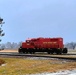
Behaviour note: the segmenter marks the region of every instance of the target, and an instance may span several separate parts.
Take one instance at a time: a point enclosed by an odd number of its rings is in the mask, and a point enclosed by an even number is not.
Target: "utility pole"
[[[1,49],[1,41],[2,41],[1,37],[5,35],[5,34],[2,29],[2,27],[5,22],[3,22],[3,20],[0,16],[0,51]]]

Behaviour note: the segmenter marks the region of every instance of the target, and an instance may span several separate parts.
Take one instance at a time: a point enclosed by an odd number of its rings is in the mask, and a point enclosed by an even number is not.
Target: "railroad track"
[[[39,57],[50,58],[54,58],[67,60],[72,60],[76,61],[76,55],[76,54],[72,54],[60,55],[53,55],[41,54],[25,54],[13,53],[0,53],[0,56],[7,57],[22,57],[20,58],[27,57]],[[74,55],[75,55],[75,57],[73,56],[73,57],[69,55]]]

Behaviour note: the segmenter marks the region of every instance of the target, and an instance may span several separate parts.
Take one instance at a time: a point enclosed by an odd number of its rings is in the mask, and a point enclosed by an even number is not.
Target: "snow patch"
[[[7,64],[3,64],[0,66],[5,66]]]
[[[71,70],[61,71],[54,73],[47,73],[46,71],[46,73],[34,74],[26,74],[29,75],[76,75],[76,68],[75,70]]]
[[[27,57],[27,59],[34,60],[51,60],[49,59],[56,60],[54,59],[59,60],[56,58],[51,58],[39,57]]]

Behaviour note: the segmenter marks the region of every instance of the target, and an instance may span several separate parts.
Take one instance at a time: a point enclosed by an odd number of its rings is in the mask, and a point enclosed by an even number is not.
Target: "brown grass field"
[[[76,69],[76,62],[72,62],[59,60],[55,60],[51,59],[43,60],[29,59],[27,58],[4,58],[0,57],[0,59],[4,60],[5,62],[5,66],[0,66],[0,75],[20,75],[33,74],[37,73],[50,72],[54,72],[58,71],[69,70]]]
[[[0,59],[4,61],[3,64],[4,62],[5,66],[0,66],[0,75],[20,75],[33,74],[37,73],[50,72],[55,72],[59,71],[68,70],[76,69],[76,62],[74,61],[68,61],[53,59],[41,59],[43,60],[39,59],[31,59],[24,57],[26,58],[14,58],[0,57]],[[0,52],[19,52],[16,50],[3,50]]]

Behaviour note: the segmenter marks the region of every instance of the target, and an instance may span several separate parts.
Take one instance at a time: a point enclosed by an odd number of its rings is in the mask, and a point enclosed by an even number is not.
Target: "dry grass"
[[[75,50],[71,49],[67,51],[70,52],[75,52],[76,54],[76,48]]]
[[[21,75],[32,74],[36,73],[49,72],[57,72],[55,71],[70,69],[70,70],[76,68],[76,62],[68,62],[57,60],[41,60],[29,59],[23,58],[25,59],[17,58],[3,58],[1,59],[5,60],[6,64],[5,66],[1,66],[0,69],[0,75]]]
[[[18,50],[1,50],[0,52],[18,52]]]

